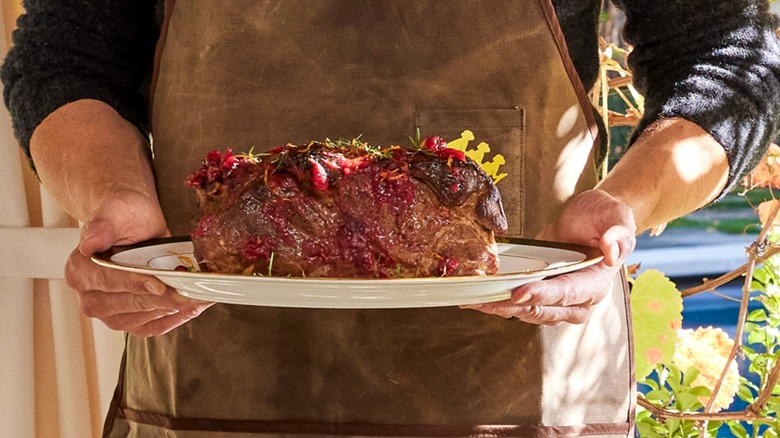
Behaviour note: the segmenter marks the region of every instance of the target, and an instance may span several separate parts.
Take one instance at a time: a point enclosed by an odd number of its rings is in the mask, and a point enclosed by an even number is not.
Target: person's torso
[[[545,0],[438,1],[368,0],[347,3],[336,0],[197,2],[180,0],[171,6],[157,69],[152,121],[158,190],[173,234],[188,234],[195,208],[195,199],[183,182],[208,150],[231,148],[238,151],[327,138],[361,138],[375,145],[403,144],[415,130],[453,140],[469,129],[475,135],[471,150],[483,141],[491,147],[481,161],[497,164],[506,176],[498,182],[512,234],[532,237],[556,216],[567,198],[596,184],[596,127],[584,92],[568,56],[551,4]],[[558,433],[628,434],[632,406],[629,333],[623,294],[615,293],[601,305],[590,323],[582,326],[540,327],[454,307],[410,309],[303,309],[218,305],[168,335],[151,339],[129,338],[127,362],[115,430],[168,429],[175,436],[191,436],[181,430],[232,431],[248,434],[387,436],[554,436]]]

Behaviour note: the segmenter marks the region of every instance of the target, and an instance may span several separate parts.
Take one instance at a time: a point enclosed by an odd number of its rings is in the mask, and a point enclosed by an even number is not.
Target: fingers
[[[516,305],[521,304],[525,306],[591,306],[601,301],[604,297],[613,278],[618,269],[609,267],[604,262],[593,266],[567,274],[526,284],[514,290],[509,301]]]
[[[556,325],[564,322],[572,324],[581,324],[586,322],[590,317],[593,311],[593,307],[557,307],[535,306],[518,308],[514,316],[520,320],[531,324],[548,325]]]
[[[102,268],[83,255],[80,250],[74,250],[66,262],[65,271],[65,278],[68,285],[78,291],[85,291],[96,290],[110,292],[132,292],[138,294],[162,295],[166,292],[167,286],[155,277]]]
[[[141,313],[159,310],[173,312],[177,312],[184,302],[185,298],[181,298],[181,301],[177,300],[178,294],[170,288],[164,295],[144,295],[135,293],[123,292],[84,291],[79,293],[79,299],[82,312],[87,316],[102,319],[121,314]]]
[[[79,294],[81,309],[84,314],[102,320],[110,329],[127,331],[136,335],[145,337],[162,335],[196,317],[214,303],[191,300],[183,297],[170,288],[164,296],[142,295],[126,293],[85,292]]]
[[[616,273],[619,268],[609,266],[604,262],[582,270],[551,278],[526,284],[514,290],[509,300],[464,307],[507,318],[516,318],[529,323],[551,325],[555,325],[562,322],[578,324],[583,323],[590,317],[594,306],[603,300]]]
[[[105,250],[114,245],[124,245],[163,236],[169,235],[163,214],[155,198],[132,192],[121,192],[104,200],[92,213],[89,220],[82,229],[81,241],[79,247],[82,254],[89,256],[97,252]]]
[[[118,241],[117,231],[113,225],[106,221],[99,219],[94,219],[84,225],[81,231],[81,237],[79,245],[79,250],[81,254],[88,257],[98,252],[104,251],[108,249]]]
[[[189,299],[182,296],[155,277],[109,269],[101,267],[82,254],[82,247],[72,252],[66,264],[65,275],[67,284],[77,291],[81,310],[84,315],[101,320],[111,329],[124,331],[140,336],[155,336],[164,334],[196,317],[213,304]],[[85,239],[89,240],[89,230]]]
[[[516,318],[527,323],[542,325],[549,325],[553,326],[562,323],[580,324],[586,322],[594,310],[592,306],[583,307],[531,306],[513,304],[509,301],[500,301],[502,302],[489,303],[471,306],[461,306],[464,308],[473,309],[488,314],[499,316],[508,319]]]
[[[604,232],[599,240],[599,247],[604,257],[604,261],[608,266],[613,267],[618,266],[634,251],[636,243],[636,238],[633,231],[627,227],[622,225],[615,225],[610,227]]]
[[[215,303],[206,303],[197,301],[193,301],[192,305],[186,307],[175,313],[166,315],[156,319],[152,319],[148,322],[128,331],[135,335],[143,337],[157,336],[165,334],[200,315],[200,314]]]
[[[199,315],[213,304],[187,299],[155,277],[104,268],[92,262],[89,257],[98,252],[106,250],[113,246],[133,243],[168,234],[163,214],[155,197],[141,192],[122,191],[104,199],[92,213],[89,220],[83,228],[78,248],[71,253],[65,267],[66,284],[77,291],[81,310],[85,315],[99,319],[112,329],[121,330],[141,336],[153,336],[163,334]]]
[[[594,189],[580,193],[569,200],[557,220],[543,229],[537,237],[546,240],[573,243],[590,247],[601,252],[604,257],[600,263],[582,270],[524,285],[513,291],[510,300],[470,307],[480,311],[508,318],[517,318],[530,323],[543,324],[556,324],[561,322],[582,323],[590,317],[593,306],[603,300],[615,275],[623,262],[634,251],[636,226],[633,212],[629,206],[602,190]]]

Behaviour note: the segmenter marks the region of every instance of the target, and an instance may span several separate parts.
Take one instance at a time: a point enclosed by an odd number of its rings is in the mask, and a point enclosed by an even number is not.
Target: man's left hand
[[[514,290],[509,300],[464,307],[507,318],[515,318],[529,323],[552,325],[562,322],[582,323],[588,320],[596,304],[603,300],[612,282],[626,257],[633,252],[636,241],[635,234],[637,229],[632,209],[604,191],[593,189],[576,196],[567,203],[559,219],[543,231],[538,238],[543,240],[572,243],[591,247],[603,254],[604,259],[596,265],[581,270],[547,279],[526,284]]]

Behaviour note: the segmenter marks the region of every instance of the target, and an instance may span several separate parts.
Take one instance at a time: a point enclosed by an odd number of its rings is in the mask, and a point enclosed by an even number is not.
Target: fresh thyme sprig
[[[421,132],[419,127],[416,127],[415,134],[412,136],[408,137],[411,143],[416,149],[420,149],[421,139]]]
[[[380,146],[375,146],[371,145],[367,142],[361,140],[361,136],[359,136],[350,140],[348,139],[340,138],[337,140],[332,140],[327,138],[321,143],[327,147],[335,149],[349,149],[356,152],[363,152],[370,157],[383,158],[389,158],[392,156],[393,148],[383,148]]]
[[[254,153],[254,146],[251,146],[248,152],[246,152],[235,154],[235,157],[243,160],[249,162],[256,163],[260,161],[260,157],[270,156],[272,154],[269,152],[264,152]]]

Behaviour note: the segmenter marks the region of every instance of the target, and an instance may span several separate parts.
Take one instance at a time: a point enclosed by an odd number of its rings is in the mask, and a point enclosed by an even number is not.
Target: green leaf
[[[763,375],[768,369],[768,358],[764,355],[757,355],[753,360],[748,366],[749,371],[759,375]]]
[[[672,397],[671,393],[665,390],[653,390],[644,395],[648,401],[659,402],[664,406],[668,404]]]
[[[777,437],[777,426],[776,421],[755,420],[751,424],[754,430],[753,436],[758,436],[762,438]],[[759,432],[757,435],[755,432],[757,429]]]
[[[712,392],[711,389],[704,386],[699,386],[689,389],[689,393],[695,396],[700,397],[707,397],[711,396]]]
[[[673,433],[678,430],[680,427],[681,420],[676,418],[669,418],[666,423],[668,427],[670,432],[672,432],[672,436],[677,436]]]
[[[742,423],[738,422],[729,422],[728,427],[732,434],[739,438],[748,438],[748,433],[745,427]]]
[[[710,421],[708,424],[707,429],[710,434],[710,436],[714,437],[718,436],[717,432],[719,428],[723,425],[723,421]]]
[[[763,344],[767,338],[767,337],[766,333],[759,331],[751,331],[748,336],[748,343],[751,344]]]
[[[767,310],[768,314],[773,315],[777,315],[780,311],[780,302],[779,304],[776,295],[771,297],[767,297],[761,300]]]
[[[631,295],[631,307],[633,319],[634,337],[636,357],[636,376],[641,379],[650,374],[657,363],[671,363],[677,337],[677,330],[681,327],[682,319],[682,297],[675,284],[657,270],[647,270],[634,279]]]
[[[649,378],[645,378],[638,381],[638,384],[647,386],[652,390],[659,390],[660,388],[659,384],[654,380]]]
[[[682,381],[682,385],[685,386],[690,386],[693,381],[700,375],[700,371],[695,367],[691,366],[684,372],[684,376]]]
[[[697,397],[687,392],[677,394],[677,406],[680,411],[685,412],[693,412],[703,408],[703,406]]]
[[[640,436],[644,438],[661,438],[668,435],[664,434],[664,435],[656,431],[654,425],[645,422],[641,422],[636,424]]]
[[[637,422],[645,421],[656,422],[652,417],[652,412],[645,410],[640,406],[641,407],[637,407],[637,413],[635,418]]]
[[[747,378],[741,375],[739,380],[741,385],[754,390],[755,392],[759,392],[760,389],[759,386]]]
[[[753,311],[747,316],[747,321],[758,322],[763,322],[767,320],[767,315],[765,310],[763,309],[757,309]]]
[[[670,386],[675,393],[682,390],[681,380],[682,382],[682,373],[679,368],[672,364],[667,365],[668,373],[668,377],[665,382]]]
[[[765,269],[756,269],[753,273],[753,280],[756,281],[760,282],[762,284],[767,284],[769,279],[770,273]]]

